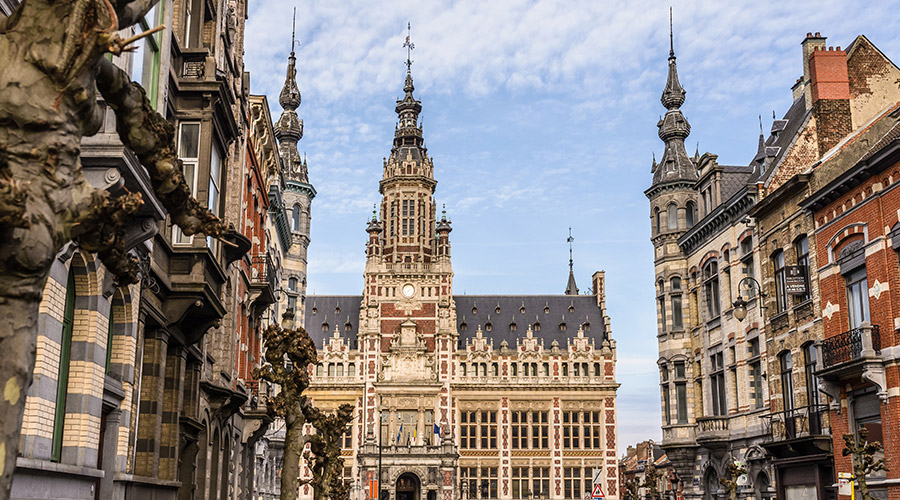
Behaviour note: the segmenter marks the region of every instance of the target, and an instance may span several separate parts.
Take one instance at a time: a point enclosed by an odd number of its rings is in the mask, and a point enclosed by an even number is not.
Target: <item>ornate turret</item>
[[[685,100],[686,92],[679,82],[675,55],[670,12],[670,50],[668,60],[668,75],[666,85],[660,100],[667,112],[658,122],[659,136],[665,143],[665,151],[660,162],[653,167],[653,185],[657,184],[685,180],[696,180],[697,176],[695,163],[691,160],[686,151],[684,143],[690,132],[690,126],[680,109]]]
[[[424,143],[421,126],[419,124],[419,114],[422,108],[421,103],[412,95],[415,89],[411,72],[411,51],[414,47],[413,43],[409,41],[409,35],[404,46],[408,48],[407,73],[403,89],[405,94],[403,98],[397,101],[395,110],[398,115],[398,122],[396,126],[392,152],[396,152],[398,148],[410,147],[417,151],[409,151],[417,158],[424,158],[427,152]]]
[[[308,184],[308,172],[306,162],[300,158],[297,147],[298,141],[303,137],[303,120],[298,117],[296,110],[301,105],[301,96],[296,83],[296,59],[294,49],[294,42],[295,32],[292,27],[292,46],[284,85],[279,95],[279,102],[283,109],[281,116],[275,125],[275,135],[279,142],[279,147],[286,169],[286,177]]]

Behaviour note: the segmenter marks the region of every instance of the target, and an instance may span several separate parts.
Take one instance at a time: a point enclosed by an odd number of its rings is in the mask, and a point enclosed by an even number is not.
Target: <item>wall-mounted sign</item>
[[[809,293],[807,287],[806,270],[806,266],[785,266],[785,289],[788,294],[795,295],[808,295]]]

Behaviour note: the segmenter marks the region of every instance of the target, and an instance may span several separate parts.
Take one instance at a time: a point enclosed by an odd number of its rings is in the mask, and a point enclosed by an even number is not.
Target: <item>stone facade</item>
[[[808,494],[821,499],[832,498],[836,460],[831,450],[842,448],[840,415],[828,410],[825,393],[834,411],[838,395],[835,379],[823,366],[822,341],[830,336],[825,325],[847,299],[840,294],[826,303],[825,270],[833,269],[834,252],[823,248],[840,239],[820,236],[824,222],[814,221],[814,213],[832,201],[811,201],[814,193],[847,171],[849,159],[858,159],[893,122],[883,119],[900,96],[886,81],[897,81],[897,68],[862,35],[845,50],[826,47],[824,36],[809,33],[801,45],[805,72],[793,87],[795,101],[782,119],[774,120],[768,138],[760,133],[758,151],[747,167],[719,166],[714,154],[694,155],[691,174],[662,162],[653,164],[654,182],[646,193],[651,202],[652,239],[656,254],[663,420],[663,446],[684,484],[684,496],[711,498],[725,493],[718,481],[730,461],[741,461],[749,472],[738,489],[738,496],[793,498]],[[670,77],[662,101],[676,117],[660,120],[660,136],[666,143],[665,159],[681,157],[678,145],[690,129],[678,116],[683,94],[671,85],[675,54],[670,54]],[[852,237],[862,225],[851,224],[844,234]],[[792,276],[802,284],[793,291],[786,281]],[[825,211],[824,220],[835,217]]]
[[[317,406],[330,411],[347,402],[356,407],[357,416],[344,440],[345,474],[355,498],[397,498],[403,500],[581,498],[588,492],[593,467],[603,468],[603,489],[609,498],[618,498],[616,412],[615,346],[606,310],[604,272],[594,273],[590,295],[576,295],[573,277],[568,287],[571,295],[521,296],[454,296],[450,246],[451,223],[432,200],[436,185],[433,162],[426,149],[419,120],[421,104],[413,95],[413,78],[407,72],[403,97],[397,104],[398,122],[390,155],[384,162],[380,206],[368,224],[363,296],[308,296],[303,325],[317,343],[320,358],[308,393]],[[302,486],[301,496],[311,499],[312,489]]]
[[[119,288],[95,258],[70,243],[55,260],[42,302],[35,383],[28,389],[20,452],[12,489],[12,498],[230,498],[249,498],[254,478],[254,445],[268,424],[250,373],[259,360],[259,334],[276,289],[254,257],[272,253],[267,232],[269,170],[278,171],[281,165],[257,153],[257,143],[251,141],[249,79],[242,62],[246,2],[161,1],[141,22],[142,27],[164,24],[173,28],[140,40],[138,50],[112,59],[145,87],[150,103],[175,126],[179,154],[184,162],[185,177],[199,201],[236,227],[238,248],[199,236],[186,237],[169,223],[133,153],[124,149],[115,134],[115,118],[110,110],[99,133],[82,141],[82,162],[90,182],[111,192],[141,192],[145,203],[129,239],[129,250],[141,261],[142,277],[140,284]]]

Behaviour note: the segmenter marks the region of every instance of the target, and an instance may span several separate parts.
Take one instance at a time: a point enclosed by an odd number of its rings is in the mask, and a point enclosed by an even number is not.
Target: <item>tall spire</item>
[[[422,108],[420,101],[416,100],[413,94],[415,89],[411,72],[411,52],[416,46],[411,40],[411,24],[407,23],[408,33],[402,47],[407,48],[407,58],[406,62],[407,72],[403,89],[405,94],[403,98],[398,101],[395,109],[398,115],[398,122],[396,130],[394,143],[395,147],[406,146],[416,146],[424,149],[421,125],[419,121],[419,114]]]
[[[569,243],[569,252],[570,256],[569,261],[569,273],[567,285],[565,292],[566,295],[578,295],[579,291],[576,284],[573,269],[573,245],[574,239],[572,235],[571,227],[569,227],[569,235],[566,241]]]
[[[287,176],[308,184],[308,176],[305,162],[301,159],[296,145],[303,135],[303,120],[299,118],[296,112],[301,103],[301,96],[296,83],[296,59],[295,54],[296,28],[296,8],[294,8],[294,15],[292,24],[291,51],[289,56],[285,82],[279,96],[279,102],[283,109],[281,116],[275,125],[275,135],[279,142],[279,147]]]
[[[673,14],[670,6],[670,49],[668,59],[668,72],[666,84],[660,99],[661,104],[668,110],[658,123],[658,135],[665,144],[665,151],[658,165],[654,170],[653,184],[673,181],[697,179],[696,167],[687,154],[684,141],[690,133],[690,125],[682,113],[680,109],[685,100],[686,92],[679,82],[674,45]]]

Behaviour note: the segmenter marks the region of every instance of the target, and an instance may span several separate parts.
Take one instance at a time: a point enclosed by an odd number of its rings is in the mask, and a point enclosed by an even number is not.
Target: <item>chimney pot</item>
[[[815,32],[815,36],[817,37],[821,37],[821,36],[820,32]]]
[[[806,36],[808,38],[812,37],[812,32],[808,32]]]
[[[841,47],[840,46],[836,46],[836,50],[839,51],[841,51]]]

